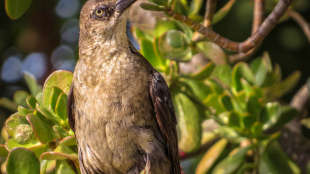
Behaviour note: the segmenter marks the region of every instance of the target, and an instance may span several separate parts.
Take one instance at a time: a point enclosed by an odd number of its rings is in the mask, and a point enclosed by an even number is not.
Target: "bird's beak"
[[[136,0],[118,0],[116,3],[116,11],[120,13],[120,14],[133,4]]]

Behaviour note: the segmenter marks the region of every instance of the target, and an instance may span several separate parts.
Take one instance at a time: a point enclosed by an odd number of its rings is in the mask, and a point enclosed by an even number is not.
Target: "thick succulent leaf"
[[[58,134],[54,131],[52,127],[49,122],[39,117],[38,118],[38,114],[36,115],[32,114],[28,114],[27,117],[28,122],[30,123],[36,135],[40,142],[45,143],[51,142],[52,141],[57,138],[60,138]]]
[[[192,55],[191,48],[187,43],[188,43],[186,35],[182,32],[177,30],[170,30],[165,33],[159,37],[157,45],[160,56],[166,59],[174,60],[179,61],[188,61],[191,59]]]
[[[214,63],[211,62],[209,63],[199,71],[189,75],[189,78],[196,80],[203,80],[209,77],[212,73],[215,67]]]
[[[20,147],[29,148],[38,146],[43,145],[40,142],[36,141],[31,142],[27,144],[20,144],[16,142],[14,138],[12,138],[8,140],[5,144],[6,149],[10,151],[12,149],[16,147]]]
[[[63,120],[64,121],[68,120],[67,119],[67,98],[68,98],[66,94],[62,92],[59,96],[56,104],[56,109],[55,109],[57,116]]]
[[[242,62],[240,62],[235,65],[232,72],[232,84],[234,88],[237,92],[241,91],[243,88],[241,82],[242,77],[244,79],[249,83],[251,84],[255,84],[255,79],[254,75],[252,71],[246,63]]]
[[[221,101],[220,103],[220,98],[218,94],[214,93],[213,93],[209,95],[208,95],[206,99],[203,102],[206,106],[211,107],[212,111],[212,113],[216,113],[218,115],[226,111],[226,109],[224,105],[223,105]]]
[[[228,126],[231,127],[240,127],[241,123],[240,125],[241,120],[241,116],[236,112],[230,112],[228,116]]]
[[[33,130],[31,126],[27,124],[21,124],[17,125],[14,129],[14,138],[16,142],[23,145],[26,144],[30,143],[34,141],[38,141],[37,140],[35,136]]]
[[[262,134],[263,130],[263,123],[259,122],[255,122],[252,126],[251,128],[251,132],[253,137],[257,137]]]
[[[212,91],[210,87],[206,85],[203,81],[194,80],[190,78],[180,78],[179,80],[182,82],[186,83],[192,90],[195,96],[197,96],[201,101],[205,100],[208,95],[212,93]]]
[[[219,95],[223,94],[224,89],[223,88],[216,80],[212,79],[207,79],[206,81],[205,79],[205,84],[210,87],[211,90],[215,93]]]
[[[28,114],[33,112],[33,110],[30,110],[25,108],[21,106],[18,106],[18,111],[19,115],[26,116]]]
[[[27,72],[24,72],[23,76],[31,93],[34,97],[35,96],[41,92],[42,92],[42,86],[38,84],[37,80],[36,80],[35,76],[30,73],[26,71]]]
[[[266,78],[268,72],[268,68],[266,62],[264,60],[266,59],[258,58],[256,59],[255,60],[251,62],[250,66],[255,76],[256,81],[255,85],[260,86],[263,84]]]
[[[292,163],[284,153],[278,143],[274,141],[266,150],[261,156],[259,165],[259,169],[260,173],[284,174],[300,173],[300,169],[296,171],[296,170],[297,165],[294,169],[295,169],[295,172],[293,169],[290,165],[290,163]]]
[[[236,0],[229,0],[231,1],[227,1],[229,2],[224,5],[226,6],[224,6],[214,14],[212,24],[215,24],[223,19],[228,13],[232,7],[235,1]]]
[[[26,100],[26,101],[28,105],[31,109],[36,109],[36,105],[37,101],[35,97],[31,95],[27,97]]]
[[[299,80],[301,75],[300,71],[296,71],[280,83],[276,85],[275,89],[274,89],[277,94],[276,96],[278,97],[283,95],[291,91],[296,85]]]
[[[272,102],[274,103],[267,103],[265,107],[262,111],[260,117],[260,121],[264,123],[264,127],[263,125],[264,130],[265,130],[271,127],[275,124],[279,117],[281,113],[281,111],[280,104],[276,102]]]
[[[63,125],[64,123],[60,118],[50,112],[49,110],[42,106],[39,106],[37,110],[46,118],[50,120],[59,125]]]
[[[49,109],[55,113],[56,111],[56,106],[58,99],[60,95],[63,91],[59,88],[55,86],[52,87],[52,92],[50,98],[50,104]]]
[[[232,155],[227,157],[218,164],[214,169],[212,173],[215,174],[226,174],[235,172],[240,165],[241,165],[244,160],[246,156],[247,151],[252,148],[250,147],[252,146],[247,146],[249,147],[242,148],[237,151],[237,152]]]
[[[5,0],[5,9],[8,16],[12,19],[17,19],[23,14],[24,14],[29,7],[32,1],[33,0]]]
[[[229,63],[228,57],[227,56],[221,47],[216,44],[212,42],[206,41],[205,41],[197,44],[198,51],[202,53],[208,58],[216,65],[225,65]]]
[[[38,157],[36,158],[40,158],[41,155],[48,150],[49,146],[49,144],[42,144],[40,145],[27,148],[36,154],[35,155]]]
[[[179,30],[181,29],[177,23],[170,19],[159,19],[156,23],[154,30],[155,31],[155,35],[156,37],[160,37],[160,36],[168,31],[173,30]]]
[[[189,15],[193,15],[198,13],[202,6],[203,0],[193,0],[190,5],[189,11],[188,13]]]
[[[55,152],[46,152],[41,155],[41,159],[44,160],[63,160],[67,159],[72,160],[77,162],[78,160],[78,154],[66,146],[63,145],[59,145],[54,151]]]
[[[255,93],[249,93],[251,94],[247,97],[246,102],[246,109],[248,113],[252,114],[257,117],[259,114],[261,110],[261,106],[259,100],[259,99],[256,95]]]
[[[176,114],[178,117],[178,127],[180,139],[179,140],[179,146],[181,150],[185,152],[189,152],[193,151],[199,147],[200,145],[202,133],[201,134],[200,117],[199,112],[194,103],[184,94],[177,91],[172,91],[172,98],[175,108]]]
[[[223,107],[224,105],[224,108],[228,111],[229,111],[233,110],[233,106],[231,100],[231,98],[225,93],[223,93],[223,94],[219,96],[219,102]]]
[[[159,5],[166,6],[168,4],[168,0],[152,0],[154,3]]]
[[[281,112],[279,117],[276,121],[276,123],[272,126],[273,128],[282,126],[290,121],[295,118],[299,114],[298,110],[292,107],[285,105],[281,105],[280,108]]]
[[[0,106],[5,108],[13,112],[16,112],[17,110],[18,105],[14,102],[7,98],[3,97],[1,98],[0,99]]]
[[[244,113],[242,119],[243,126],[248,129],[251,129],[252,125],[257,121],[257,116],[254,115],[249,113]]]
[[[162,61],[160,57],[159,57],[155,54],[152,41],[149,40],[145,38],[141,38],[140,41],[141,50],[141,54],[157,69],[164,69],[164,64],[163,66]]]
[[[55,172],[58,174],[76,174],[75,170],[71,168],[71,167],[66,160],[56,160],[56,167]]]
[[[156,5],[148,3],[142,3],[141,2],[140,7],[146,10],[153,11],[165,11],[165,8],[162,8]]]
[[[59,134],[62,138],[67,136],[67,134],[65,130],[61,127],[57,125],[54,125],[53,128],[53,130]]]
[[[45,174],[46,172],[48,161],[49,160],[44,160],[41,162],[40,169],[40,174]]]
[[[26,102],[26,98],[30,95],[28,92],[22,90],[18,90],[14,93],[13,98],[13,100],[16,104],[26,108],[28,108],[28,106]]]
[[[219,126],[219,132],[220,136],[230,141],[235,143],[239,143],[244,140],[245,140],[245,138],[239,135],[235,130],[235,129],[225,126]]]
[[[188,10],[187,1],[177,0],[172,1],[174,2],[173,5],[173,10],[183,15],[187,16],[188,14]]]
[[[226,139],[221,139],[210,148],[205,154],[199,163],[196,169],[196,174],[204,174],[210,171],[211,168],[216,161],[219,157],[225,148],[228,142]]]
[[[226,84],[230,85],[231,83],[231,69],[229,65],[217,65],[214,70],[212,74],[215,77],[219,79],[219,80],[225,84]]]
[[[40,162],[38,158],[36,157],[34,153],[29,150],[25,148],[19,147],[15,147],[17,148],[12,149],[9,154],[8,156],[6,170],[7,170],[7,174],[40,174]]]
[[[41,107],[42,105],[43,107],[43,92],[41,92],[36,95],[36,99]]]
[[[71,136],[66,137],[62,139],[59,143],[61,145],[68,146],[77,145],[75,137],[75,135],[71,135]]]
[[[73,75],[72,72],[64,70],[59,70],[54,72],[47,78],[47,79],[45,82],[43,92],[43,103],[46,108],[49,108],[50,104],[50,98],[52,91],[52,87],[55,86],[59,88],[68,95],[70,88],[72,80]]]
[[[0,145],[0,156],[6,158],[9,152],[6,148],[5,145]]]

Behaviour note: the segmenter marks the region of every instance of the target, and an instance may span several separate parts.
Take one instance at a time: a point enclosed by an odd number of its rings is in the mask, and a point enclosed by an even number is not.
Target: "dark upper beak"
[[[118,0],[116,3],[116,12],[117,10],[120,14],[124,11],[136,1],[137,0]]]

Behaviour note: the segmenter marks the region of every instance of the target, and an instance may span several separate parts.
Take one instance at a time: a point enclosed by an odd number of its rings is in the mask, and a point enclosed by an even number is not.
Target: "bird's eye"
[[[101,17],[104,13],[102,9],[97,9],[95,12],[98,17]]]

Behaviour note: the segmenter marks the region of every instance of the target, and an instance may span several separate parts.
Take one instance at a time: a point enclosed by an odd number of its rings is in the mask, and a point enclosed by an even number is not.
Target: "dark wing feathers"
[[[162,75],[158,72],[145,60],[148,67],[151,78],[152,79],[149,88],[152,101],[156,115],[157,122],[162,132],[167,138],[167,147],[168,155],[171,160],[172,165],[172,169],[171,174],[181,174],[180,162],[179,161],[178,141],[176,127],[177,121],[174,108],[171,97],[169,89]],[[145,59],[135,48],[132,43],[128,40],[130,51],[135,54]]]
[[[73,107],[74,100],[73,93],[73,83],[70,88],[70,90],[68,96],[67,105],[67,109],[68,121],[70,126],[73,131],[74,133],[75,131],[75,119],[74,112],[72,107]]]
[[[178,144],[177,134],[176,127],[177,122],[174,108],[172,102],[169,89],[164,79],[160,73],[153,69],[151,74],[152,80],[150,86],[150,92],[151,98],[153,103],[157,121],[162,132],[167,138],[167,144],[168,154],[171,160],[172,166],[172,174],[180,174],[181,172],[179,159]]]

